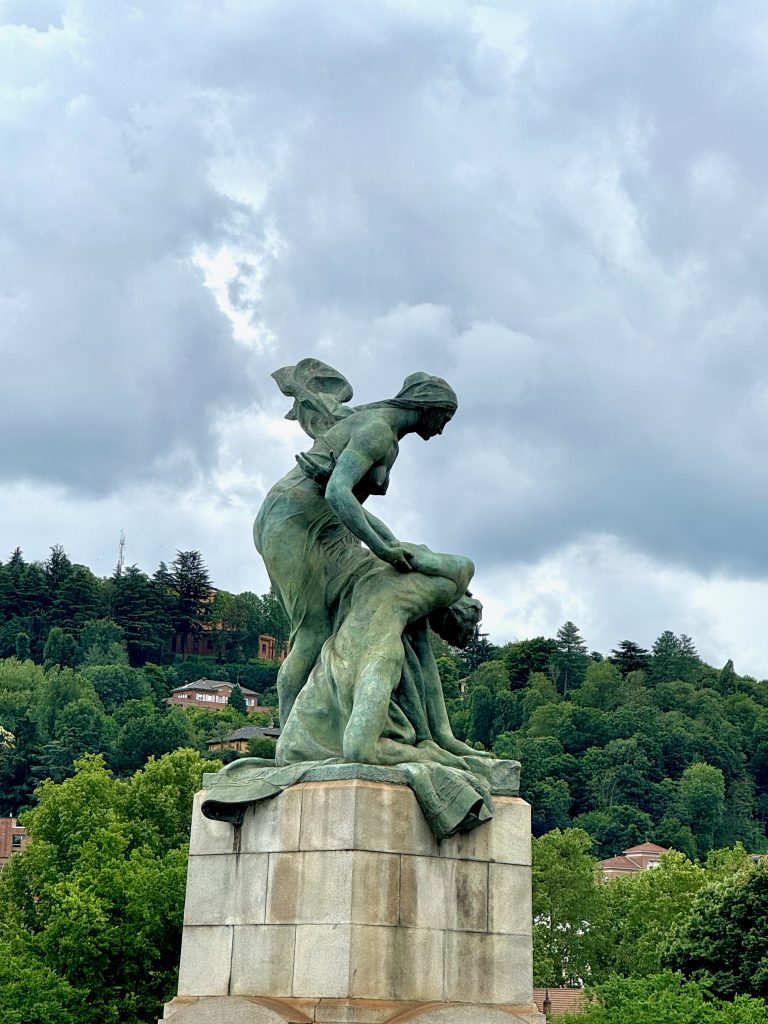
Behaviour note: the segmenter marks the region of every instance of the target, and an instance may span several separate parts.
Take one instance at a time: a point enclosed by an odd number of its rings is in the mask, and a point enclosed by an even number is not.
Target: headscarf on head
[[[396,396],[387,403],[403,408],[419,410],[430,407],[454,411],[458,408],[458,399],[452,388],[441,378],[420,371],[407,376],[402,387]]]

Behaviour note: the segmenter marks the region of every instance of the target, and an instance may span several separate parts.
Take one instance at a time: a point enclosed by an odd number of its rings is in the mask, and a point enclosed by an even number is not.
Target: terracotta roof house
[[[207,746],[210,751],[220,750],[226,748],[235,749],[241,752],[247,751],[250,740],[256,737],[263,737],[275,740],[279,737],[281,732],[280,728],[264,727],[252,727],[246,726],[235,730],[224,736],[213,738],[207,741]]]
[[[170,705],[202,707],[209,710],[218,710],[227,706],[230,695],[236,684],[227,681],[204,679],[199,679],[192,682],[173,689],[170,696],[166,701]],[[270,706],[259,705],[259,693],[241,685],[242,694],[245,698],[248,714],[256,713],[275,714],[276,709]]]
[[[533,993],[534,1002],[541,1013],[545,1013],[548,1018],[569,1014],[584,1012],[584,992],[580,988],[552,987],[550,988],[534,988]]]
[[[656,844],[647,842],[624,850],[622,854],[599,862],[599,867],[603,874],[605,880],[618,876],[631,874],[658,866],[662,856],[669,850]]]

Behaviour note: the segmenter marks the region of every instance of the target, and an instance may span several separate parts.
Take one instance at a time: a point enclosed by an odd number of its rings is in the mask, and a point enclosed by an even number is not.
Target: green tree
[[[30,636],[25,632],[21,631],[16,634],[15,642],[16,656],[19,661],[23,661],[29,659],[30,655]]]
[[[101,583],[87,567],[80,565],[72,565],[68,574],[59,583],[54,596],[50,613],[51,621],[73,635],[77,636],[86,621],[96,619],[103,613],[104,599]]]
[[[622,704],[624,695],[622,685],[623,680],[619,669],[609,661],[596,662],[591,660],[587,666],[584,681],[580,689],[572,694],[572,700],[581,705],[594,707],[606,711],[613,710]]]
[[[481,743],[485,749],[490,749],[493,741],[493,734],[492,730],[495,700],[492,691],[484,685],[477,685],[472,690],[470,698],[470,718],[467,739],[469,743]]]
[[[707,987],[683,979],[681,975],[668,972],[643,978],[624,978],[615,976],[590,989],[591,1001],[585,1011],[575,1016],[562,1017],[563,1024],[648,1024],[659,1021],[665,1024],[768,1024],[768,1006],[761,1000],[743,996],[733,1002],[712,999]]]
[[[88,665],[128,664],[128,659],[124,647],[124,633],[120,626],[110,619],[93,619],[85,622],[81,630],[79,642],[81,654],[81,663]]]
[[[249,741],[248,748],[248,756],[273,760],[275,756],[276,742],[268,737],[260,736],[256,736]]]
[[[143,671],[129,666],[126,664],[115,663],[111,664],[98,664],[84,667],[81,671],[81,676],[91,684],[108,714],[113,714],[115,710],[130,701],[143,699],[150,696],[151,689]]]
[[[618,855],[624,850],[648,840],[653,830],[653,821],[649,814],[633,806],[625,804],[614,804],[604,809],[584,812],[573,819],[573,826],[587,831],[594,841],[594,851],[601,859]]]
[[[78,649],[76,641],[60,627],[56,626],[51,629],[45,644],[43,655],[46,667],[73,667],[78,661]]]
[[[238,684],[235,684],[231,691],[227,702],[229,706],[242,715],[247,715],[247,705],[245,697],[241,688]]]
[[[652,648],[652,655],[649,671],[651,679],[655,682],[680,680],[688,682],[692,680],[696,668],[700,663],[694,645],[690,638],[683,634],[679,638],[670,631],[666,630],[655,641]]]
[[[528,640],[518,641],[507,645],[501,649],[501,655],[508,672],[510,685],[513,690],[525,687],[529,680],[531,673],[547,673],[558,652],[558,646],[555,640],[542,637],[538,637]]]
[[[732,660],[728,659],[718,675],[718,688],[720,693],[725,696],[735,692],[737,688],[737,678]]]
[[[729,1000],[744,993],[768,999],[768,863],[761,864],[733,873],[701,891],[694,901],[690,916],[674,930],[667,949],[662,958],[665,965],[678,970],[694,980],[706,980],[716,996]]]
[[[164,650],[173,633],[170,611],[174,601],[170,578],[166,582],[164,573],[159,579],[152,580],[132,564],[114,575],[110,581],[110,595],[111,613],[114,620],[123,630],[130,662],[133,666],[141,666],[149,660],[161,661]]]
[[[698,762],[685,770],[679,782],[676,806],[677,815],[682,822],[690,826],[695,835],[699,854],[703,855],[714,847],[723,815],[725,803],[725,784],[722,770],[709,764]]]
[[[616,648],[612,650],[609,659],[623,675],[638,671],[646,671],[650,661],[650,656],[648,650],[629,640],[624,640],[619,643]]]
[[[175,595],[175,606],[172,611],[174,628],[182,637],[183,650],[186,650],[187,640],[190,635],[195,636],[199,635],[208,618],[208,606],[212,596],[212,586],[210,576],[199,551],[178,551],[171,566],[170,577]]]
[[[160,1015],[162,1003],[174,993],[187,861],[185,846],[193,791],[199,787],[203,771],[216,766],[190,751],[177,751],[124,782],[112,778],[100,757],[83,758],[76,766],[76,774],[62,784],[45,783],[39,791],[39,805],[27,815],[25,822],[33,842],[12,860],[0,877],[0,900],[3,942],[12,934],[21,949],[35,953],[28,961],[26,1001],[34,1010],[27,1018],[16,1016],[17,988],[0,988],[0,1019],[54,1024],[103,1024],[104,1020],[126,1024],[146,1024]],[[46,987],[61,999],[61,1014],[46,1017],[36,1008],[48,1006]],[[20,955],[12,965],[23,966]]]
[[[632,875],[614,878],[601,886],[599,926],[592,931],[591,955],[592,979],[598,981],[605,980],[612,974],[640,977],[654,974],[662,971],[661,956],[670,932],[689,918],[696,895],[711,881],[711,873],[678,852],[670,851],[663,856],[658,867]]]
[[[449,656],[439,656],[436,660],[444,695],[447,700],[454,699],[459,697],[459,667],[455,659]]]
[[[592,843],[590,836],[582,830],[570,828],[562,832],[558,828],[533,841],[534,982],[540,985],[579,985],[583,979],[589,977],[590,931],[598,912],[598,889],[595,883],[596,862],[589,853]]]
[[[554,658],[554,662],[559,671],[559,681],[562,688],[563,697],[567,695],[569,689],[579,685],[583,679],[588,665],[587,649],[575,624],[569,620],[564,623],[558,630],[556,635],[557,653]]]

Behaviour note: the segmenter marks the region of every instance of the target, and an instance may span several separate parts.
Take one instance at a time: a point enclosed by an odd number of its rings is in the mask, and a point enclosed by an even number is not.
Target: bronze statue
[[[256,758],[234,762],[223,771],[230,785],[253,777],[279,789],[323,765],[411,766],[407,778],[423,805],[456,805],[437,823],[427,814],[438,834],[472,826],[490,816],[490,788],[494,761],[453,737],[438,672],[428,639],[430,627],[457,646],[466,646],[480,617],[481,605],[466,591],[475,568],[467,557],[435,553],[425,546],[403,542],[363,506],[370,494],[385,494],[402,437],[415,432],[426,440],[440,434],[457,409],[457,397],[445,380],[420,372],[409,375],[395,398],[356,407],[348,406],[353,391],[342,374],[316,359],[306,359],[273,375],[282,391],[295,400],[287,418],[297,419],[314,443],[308,451],[297,456],[297,465],[268,492],[253,526],[255,542],[291,624],[291,648],[277,679],[282,731],[271,776]],[[223,795],[212,798],[207,811],[226,817],[226,804],[239,801]]]

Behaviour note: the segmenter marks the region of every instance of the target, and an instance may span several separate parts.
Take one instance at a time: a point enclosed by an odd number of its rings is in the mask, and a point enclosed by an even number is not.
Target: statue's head
[[[420,371],[406,377],[401,389],[390,403],[401,408],[417,411],[419,415],[416,430],[425,440],[440,433],[455,413],[458,403],[456,394],[446,381],[441,378]]]
[[[448,608],[436,610],[430,614],[429,621],[430,627],[447,642],[457,648],[464,649],[474,637],[475,630],[482,618],[482,603],[468,592]]]

